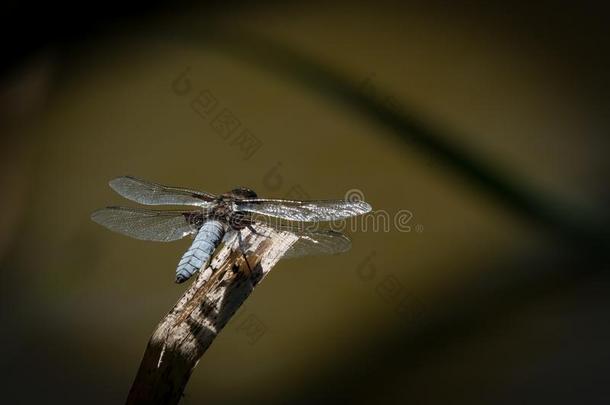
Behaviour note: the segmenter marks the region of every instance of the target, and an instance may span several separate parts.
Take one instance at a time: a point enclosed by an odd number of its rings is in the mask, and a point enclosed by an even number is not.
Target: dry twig
[[[175,404],[179,402],[192,371],[202,356],[221,330],[257,285],[298,238],[294,234],[259,226],[256,234],[245,228],[241,232],[244,245],[249,247],[245,255],[247,262],[240,250],[236,249],[237,241],[235,236],[219,248],[206,269],[200,272],[195,282],[190,286],[170,312],[160,322],[149,341],[137,374],[127,399],[127,404]]]

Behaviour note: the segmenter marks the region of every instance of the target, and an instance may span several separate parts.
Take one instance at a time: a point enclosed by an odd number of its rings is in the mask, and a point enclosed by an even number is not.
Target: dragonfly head
[[[236,198],[243,199],[257,198],[257,193],[252,190],[248,188],[244,187],[239,187],[234,189],[229,193],[228,194],[232,197]]]

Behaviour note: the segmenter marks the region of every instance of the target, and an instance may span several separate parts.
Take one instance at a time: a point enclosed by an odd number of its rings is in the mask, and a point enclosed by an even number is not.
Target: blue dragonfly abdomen
[[[217,220],[209,220],[203,223],[190,247],[183,255],[178,265],[176,272],[176,283],[181,283],[187,280],[196,272],[208,264],[210,258],[224,236],[225,230],[225,225],[221,222]]]

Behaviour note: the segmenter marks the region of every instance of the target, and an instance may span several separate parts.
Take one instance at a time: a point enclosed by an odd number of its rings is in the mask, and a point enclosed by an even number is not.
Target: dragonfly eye
[[[248,188],[244,187],[239,187],[234,189],[230,192],[236,197],[243,198],[257,198],[257,193],[252,190]]]

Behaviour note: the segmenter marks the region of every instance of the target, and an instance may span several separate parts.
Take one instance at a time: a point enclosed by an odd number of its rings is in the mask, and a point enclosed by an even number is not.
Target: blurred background
[[[370,226],[350,233],[354,248],[346,255],[282,261],[254,293],[205,354],[191,377],[182,403],[539,403],[606,403],[610,393],[610,278],[607,272],[609,83],[609,31],[605,11],[595,3],[553,2],[243,2],[235,1],[134,5],[106,1],[78,10],[60,2],[40,8],[26,2],[6,6],[0,84],[0,205],[0,250],[2,345],[2,394],[4,403],[123,403],[152,330],[186,288],[173,282],[176,263],[190,241],[160,244],[135,240],[109,232],[88,219],[93,210],[108,205],[128,205],[106,185],[111,178],[128,174],[161,183],[220,193],[242,184],[267,197],[343,198],[349,190],[399,221],[383,231]]]

